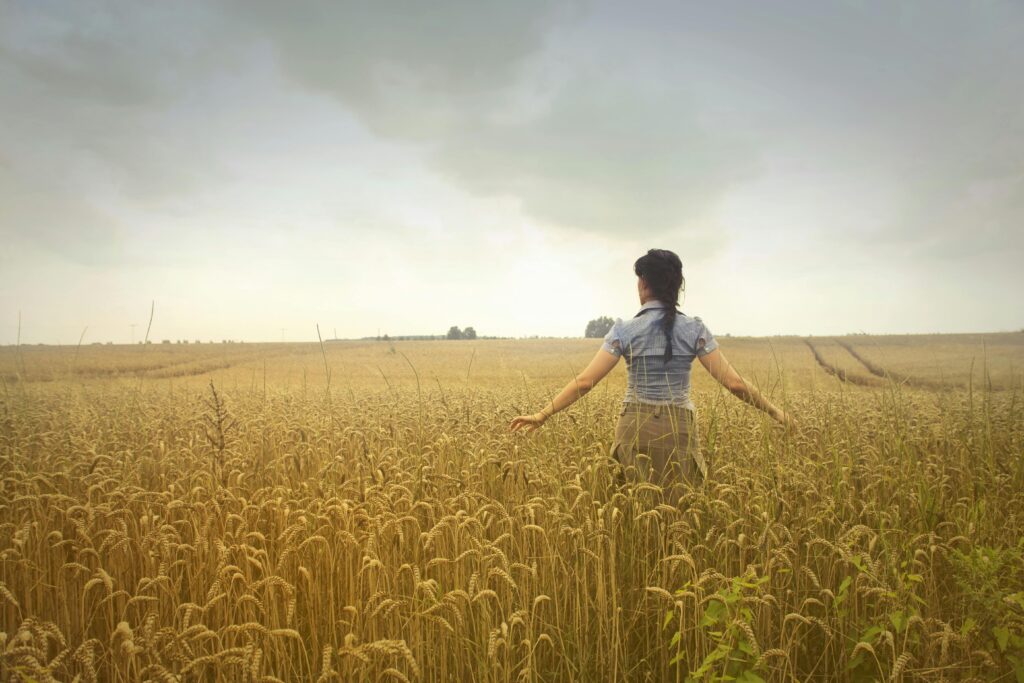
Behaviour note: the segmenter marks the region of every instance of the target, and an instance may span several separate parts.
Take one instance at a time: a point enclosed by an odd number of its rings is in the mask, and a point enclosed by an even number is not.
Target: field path
[[[863,357],[852,345],[845,341],[836,339],[836,343],[841,346],[869,372],[877,378],[890,379],[898,383],[921,388],[939,389],[956,387],[956,385],[944,381],[916,378],[886,369]]]
[[[885,382],[874,376],[864,376],[847,372],[845,369],[836,366],[825,359],[817,348],[810,340],[805,338],[804,341],[810,349],[817,363],[829,374],[835,377],[841,381],[863,386],[877,387],[884,386]]]

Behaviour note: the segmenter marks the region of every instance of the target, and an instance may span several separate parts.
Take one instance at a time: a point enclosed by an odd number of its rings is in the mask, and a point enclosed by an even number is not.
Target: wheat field
[[[626,374],[621,366],[592,393],[530,436],[508,433],[511,416],[537,410],[597,349],[594,340],[562,340],[22,347],[0,348],[0,669],[3,681],[755,681],[1024,680],[1024,334],[943,336],[722,339],[722,348],[741,372],[800,420],[798,431],[784,432],[694,371],[701,440],[713,472],[707,483],[673,502],[655,484],[621,485],[608,453]]]

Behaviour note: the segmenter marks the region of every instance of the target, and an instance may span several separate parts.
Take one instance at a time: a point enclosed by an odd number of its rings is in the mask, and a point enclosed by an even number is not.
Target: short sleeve
[[[617,357],[622,357],[622,345],[620,337],[620,321],[617,320],[605,336],[602,345],[602,349]]]
[[[694,346],[697,356],[705,356],[718,348],[718,343],[714,336],[711,332],[699,317],[693,318],[697,323],[697,333]]]

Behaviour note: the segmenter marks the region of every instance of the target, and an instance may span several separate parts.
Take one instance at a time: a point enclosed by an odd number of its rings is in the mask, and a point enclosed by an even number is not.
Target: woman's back
[[[603,348],[614,355],[624,357],[628,367],[627,391],[623,401],[630,403],[673,404],[693,409],[690,397],[690,370],[694,358],[714,351],[719,345],[699,317],[690,317],[680,313],[676,313],[672,336],[672,357],[665,361],[667,338],[661,323],[664,313],[664,305],[655,299],[643,304],[640,312],[633,319],[616,321],[604,340]]]

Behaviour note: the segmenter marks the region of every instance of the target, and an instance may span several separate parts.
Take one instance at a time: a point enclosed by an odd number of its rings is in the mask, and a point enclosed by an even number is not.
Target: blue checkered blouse
[[[628,369],[628,380],[624,402],[678,405],[692,409],[693,405],[690,399],[690,375],[692,362],[696,357],[705,355],[718,348],[718,343],[700,318],[677,313],[672,344],[673,357],[665,363],[666,336],[660,325],[663,313],[659,311],[652,311],[627,320],[617,320],[604,339],[602,347],[611,354],[625,358]],[[664,304],[656,300],[650,300],[641,307],[641,312],[651,309],[664,309]]]

